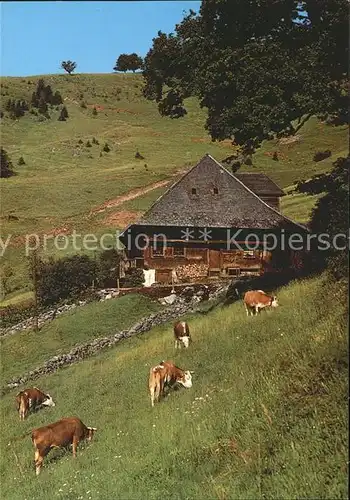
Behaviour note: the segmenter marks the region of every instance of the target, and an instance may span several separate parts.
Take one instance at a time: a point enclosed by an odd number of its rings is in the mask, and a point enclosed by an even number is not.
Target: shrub
[[[51,258],[47,262],[39,261],[37,272],[38,294],[40,305],[45,306],[53,304],[66,299],[79,297],[85,291],[91,287],[95,276],[95,264],[94,260],[85,255],[76,255],[64,258],[55,261]]]
[[[141,159],[139,160],[144,159],[145,159],[144,156],[142,156],[139,152],[138,150],[135,155],[136,160],[137,159]]]
[[[95,116],[97,116],[98,113],[96,108],[94,107],[92,111],[92,115]]]
[[[82,139],[79,139],[78,144],[81,144],[79,145],[83,144],[83,143]]]
[[[7,328],[33,316],[35,313],[34,301],[31,298],[30,300],[24,301],[19,304],[15,305],[11,305],[4,307],[0,307],[0,321],[2,328]]]
[[[86,103],[83,101],[82,101],[80,105],[80,107],[86,109],[87,107]]]
[[[86,142],[86,147],[91,148],[92,146],[89,140]]]
[[[327,150],[323,151],[319,151],[315,153],[313,157],[313,161],[318,162],[323,160],[331,156],[331,152],[330,150]]]
[[[126,271],[125,276],[122,281],[122,286],[125,288],[142,287],[144,282],[144,279],[143,270],[138,268],[133,268]]]
[[[111,149],[110,148],[108,144],[109,143],[105,143],[104,148],[103,146],[103,151],[107,153],[110,152]]]
[[[274,151],[272,158],[272,160],[277,161],[279,161],[278,155],[277,151]]]
[[[25,162],[22,156],[21,156],[18,161],[18,165],[21,166],[21,165],[25,165]]]
[[[99,145],[99,141],[94,137],[92,139],[92,143],[96,145]]]

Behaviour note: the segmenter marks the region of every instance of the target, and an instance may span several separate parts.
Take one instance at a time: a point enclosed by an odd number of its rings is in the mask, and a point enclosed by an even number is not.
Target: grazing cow
[[[162,361],[160,364],[150,369],[149,380],[149,388],[152,408],[154,405],[154,401],[159,401],[164,392],[164,388],[167,384],[170,388],[176,384],[180,384],[186,388],[192,388],[192,375],[193,371],[185,371],[177,367],[171,361]]]
[[[188,348],[191,341],[191,338],[188,324],[184,321],[182,321],[174,324],[175,349],[176,348],[181,347],[182,344],[185,348]]]
[[[42,406],[56,406],[50,395],[44,393],[40,390],[35,387],[33,388],[25,389],[17,394],[16,397],[17,410],[19,413],[20,420],[24,420],[28,414],[30,410],[36,411],[35,410]]]
[[[260,290],[253,290],[245,293],[244,298],[244,303],[247,315],[247,316],[252,315],[256,315],[263,309],[267,307],[271,307],[275,308],[279,306],[276,296],[271,296],[267,295],[264,291]]]
[[[32,439],[35,449],[35,456],[36,476],[40,473],[44,457],[48,454],[51,449],[55,447],[66,447],[72,444],[73,450],[73,457],[76,458],[77,447],[79,442],[87,438],[90,442],[94,433],[97,429],[92,427],[86,427],[81,420],[75,417],[65,418],[47,426],[35,429],[32,432]]]

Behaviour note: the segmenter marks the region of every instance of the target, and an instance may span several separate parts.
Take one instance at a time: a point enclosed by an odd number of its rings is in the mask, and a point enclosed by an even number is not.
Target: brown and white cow
[[[172,387],[177,384],[180,384],[186,388],[192,388],[192,375],[193,371],[183,370],[177,367],[170,361],[162,361],[160,364],[150,369],[149,380],[149,388],[152,408],[154,405],[154,401],[159,401],[161,396],[164,394],[164,387],[167,386]]]
[[[30,411],[34,411],[42,406],[49,406],[53,407],[55,404],[50,395],[45,393],[38,389],[37,387],[26,389],[20,392],[16,396],[16,400],[17,410],[19,413],[20,420],[24,420]]]
[[[85,426],[79,418],[75,417],[69,417],[40,428],[34,429],[32,432],[32,439],[35,449],[35,456],[36,476],[40,473],[44,458],[52,448],[59,447],[67,447],[72,444],[74,459],[76,456],[78,443],[86,438],[90,442],[94,433],[97,429]]]
[[[276,296],[267,295],[264,291],[260,290],[252,290],[245,293],[244,298],[244,303],[247,315],[248,317],[251,313],[252,316],[256,315],[263,309],[269,307],[275,308],[279,306]]]
[[[185,321],[175,322],[174,326],[175,348],[180,348],[182,344],[185,348],[188,348],[191,341],[191,338],[188,324]]]

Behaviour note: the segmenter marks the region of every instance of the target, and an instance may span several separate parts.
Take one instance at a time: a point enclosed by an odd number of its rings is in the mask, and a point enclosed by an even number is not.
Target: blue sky
[[[29,76],[62,72],[60,65],[61,61],[70,59],[77,62],[77,73],[110,73],[119,54],[135,52],[142,56],[146,54],[159,30],[170,32],[183,17],[183,12],[192,9],[198,12],[200,1],[175,1],[83,2],[64,1],[26,2],[1,2],[1,76]]]

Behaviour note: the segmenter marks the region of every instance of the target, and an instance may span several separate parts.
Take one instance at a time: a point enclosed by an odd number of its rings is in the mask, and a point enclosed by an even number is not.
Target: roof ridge
[[[243,186],[246,190],[252,194],[263,204],[270,210],[277,214],[289,222],[290,222],[296,225],[305,230],[307,228],[302,225],[290,219],[269,205],[265,202],[241,181],[230,172],[223,166],[214,158],[210,155],[207,155],[218,165],[228,174],[232,177]]]
[[[194,165],[183,175],[178,179],[165,191],[157,198],[149,208],[141,217],[141,219],[142,219],[147,216],[147,215],[161,198],[162,198],[169,192],[181,181],[194,169],[198,166],[205,157],[206,156],[210,156],[207,152],[200,160],[199,162]]]

